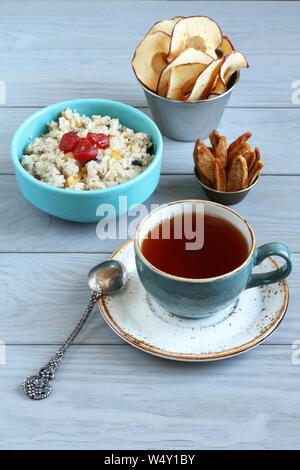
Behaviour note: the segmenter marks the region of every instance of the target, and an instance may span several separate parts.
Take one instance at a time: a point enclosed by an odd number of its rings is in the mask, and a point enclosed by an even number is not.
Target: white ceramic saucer
[[[234,306],[209,318],[201,319],[184,319],[170,313],[151,299],[144,289],[138,277],[135,265],[133,240],[129,240],[112,254],[111,258],[123,261],[130,277],[125,288],[117,294],[104,298],[99,301],[100,310],[105,320],[112,329],[125,340],[134,346],[146,352],[169,359],[189,361],[204,361],[222,359],[244,352],[260,343],[265,339],[277,328],[285,313],[288,302],[288,289],[286,281],[244,291]],[[272,258],[268,258],[259,266],[255,268],[255,272],[264,272],[273,270],[278,268],[277,263]]]

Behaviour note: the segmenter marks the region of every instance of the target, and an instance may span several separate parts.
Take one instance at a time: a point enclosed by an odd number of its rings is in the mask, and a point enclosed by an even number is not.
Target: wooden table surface
[[[6,449],[272,449],[300,448],[300,356],[295,348],[300,347],[300,162],[299,147],[300,125],[300,95],[293,86],[300,86],[300,4],[296,2],[96,1],[74,1],[2,0],[0,7],[0,81],[6,85],[6,103],[0,105],[0,306],[0,340],[6,344],[6,364],[0,365],[0,448]],[[180,15],[188,16],[197,14],[210,16],[219,22],[223,31],[248,58],[250,69],[242,71],[239,85],[232,96],[219,130],[231,140],[249,129],[253,134],[252,141],[260,147],[265,167],[259,185],[235,208],[253,225],[259,243],[281,241],[289,245],[294,254],[294,270],[289,279],[290,301],[286,317],[276,332],[263,344],[243,355],[224,361],[199,364],[178,363],[149,356],[125,343],[110,330],[96,310],[57,374],[53,396],[43,402],[33,402],[24,396],[19,385],[25,376],[35,372],[45,363],[62,343],[80,317],[89,297],[86,275],[90,267],[107,257],[122,241],[100,241],[96,235],[95,224],[76,224],[54,218],[37,210],[23,198],[17,186],[10,158],[10,141],[17,126],[37,109],[62,100],[89,97],[114,99],[136,106],[148,114],[145,98],[131,70],[130,59],[136,46],[154,21]],[[146,205],[184,198],[205,198],[192,174],[192,143],[178,143],[165,138],[162,171],[159,186]]]

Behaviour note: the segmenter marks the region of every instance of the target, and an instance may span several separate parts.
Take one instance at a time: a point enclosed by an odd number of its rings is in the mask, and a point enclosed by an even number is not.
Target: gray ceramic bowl
[[[230,96],[232,92],[238,83],[240,74],[236,72],[231,79],[229,85],[229,89],[221,95],[210,99],[194,102],[187,102],[172,100],[162,97],[150,91],[143,86],[144,92],[154,120],[162,133],[166,136],[174,140],[183,141],[194,141],[199,138],[206,139],[213,130],[217,129]]]
[[[210,200],[217,203],[227,206],[233,205],[238,203],[244,199],[249,192],[259,181],[259,175],[253,184],[249,187],[243,190],[232,192],[225,192],[216,190],[209,187],[202,183],[194,167],[194,172],[197,180],[203,189]]]

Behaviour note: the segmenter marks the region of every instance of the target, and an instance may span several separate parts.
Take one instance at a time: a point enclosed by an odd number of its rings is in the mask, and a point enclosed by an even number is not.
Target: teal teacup
[[[254,232],[245,219],[236,212],[229,208],[213,202],[197,200],[187,200],[171,202],[161,206],[151,212],[142,220],[137,228],[135,236],[135,257],[138,275],[144,287],[153,299],[167,310],[181,317],[198,318],[206,317],[223,310],[233,304],[244,290],[254,287],[278,282],[284,279],[290,274],[292,267],[292,254],[287,246],[278,242],[267,243],[257,248]],[[170,213],[174,216],[183,213],[183,204],[191,203],[195,207],[200,206],[207,214],[225,219],[235,226],[246,239],[248,246],[248,257],[242,264],[232,271],[219,276],[203,279],[192,279],[175,276],[161,271],[147,260],[141,251],[142,243],[150,231],[164,220],[170,217]],[[252,274],[253,267],[260,264],[268,256],[279,256],[285,260],[284,265],[274,271],[257,274]]]

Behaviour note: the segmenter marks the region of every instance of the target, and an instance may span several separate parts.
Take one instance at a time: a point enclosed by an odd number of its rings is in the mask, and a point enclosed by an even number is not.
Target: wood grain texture
[[[0,79],[7,83],[7,106],[37,105],[41,106],[66,99],[85,97],[98,97],[114,99],[137,105],[145,105],[145,97],[132,72],[130,62],[137,45],[155,21],[180,15],[186,16],[202,14],[213,18],[219,22],[224,34],[229,35],[235,47],[246,55],[251,68],[242,72],[240,82],[231,99],[231,106],[293,106],[291,99],[292,92],[291,83],[298,78],[300,46],[298,22],[300,7],[298,2],[163,2],[111,2],[93,1],[89,9],[84,0],[75,1],[70,10],[68,1],[60,0],[45,2],[11,0],[2,3],[0,40],[2,45]],[[101,20],[100,18],[113,18],[113,22]],[[22,72],[16,74],[16,63]]]
[[[298,143],[300,132],[300,115],[298,109],[286,108],[269,109],[259,108],[254,109],[226,108],[219,130],[219,132],[227,137],[229,143],[246,130],[250,130],[254,136],[249,140],[252,147],[258,146],[261,150],[262,159],[265,165],[262,173],[273,174],[300,174],[300,161],[298,147]],[[0,130],[0,174],[13,174],[13,169],[10,154],[11,139],[19,124],[37,110],[37,108],[0,108],[0,120],[6,123]],[[188,174],[193,172],[193,160],[192,156],[194,143],[178,142],[164,137],[164,150],[162,166],[162,174]],[[152,116],[148,108],[141,108],[147,115]]]
[[[126,345],[121,346],[74,346],[57,373],[52,397],[42,402],[33,402],[23,395],[19,385],[27,373],[34,373],[53,352],[53,347],[7,347],[7,366],[0,366],[1,388],[0,415],[0,447],[6,449],[239,449],[300,449],[299,391],[300,367],[292,364],[291,357],[292,349],[288,346],[262,346],[248,353],[229,360],[197,365],[169,361],[146,355]]]
[[[99,240],[96,235],[96,224],[83,224],[71,223],[48,215],[36,209],[25,200],[19,190],[14,176],[0,176],[0,251],[5,252],[64,252],[110,252],[118,247],[124,239],[104,240]],[[298,235],[300,227],[299,204],[294,203],[300,198],[299,177],[295,176],[278,177],[274,176],[262,176],[259,182],[243,201],[235,206],[235,210],[243,215],[253,227],[259,243],[274,241],[281,241],[287,244],[293,251],[300,252],[300,240]],[[206,199],[205,194],[193,175],[170,175],[161,177],[159,184],[155,192],[145,203],[148,209],[154,204],[162,204],[173,200],[190,199]],[[128,225],[137,221],[136,216],[128,216]]]
[[[0,339],[7,344],[62,344],[72,330],[83,313],[89,298],[89,290],[86,279],[87,274],[94,265],[107,258],[107,254],[56,254],[0,254],[0,309],[2,313],[1,320]],[[298,300],[300,295],[300,255],[295,255],[294,270],[289,278],[290,298],[288,310],[284,319],[275,333],[267,340],[267,344],[291,344],[300,337],[299,304]],[[77,344],[124,344],[122,340],[107,326],[96,307],[94,313],[76,341]]]

